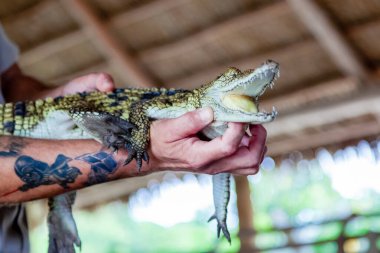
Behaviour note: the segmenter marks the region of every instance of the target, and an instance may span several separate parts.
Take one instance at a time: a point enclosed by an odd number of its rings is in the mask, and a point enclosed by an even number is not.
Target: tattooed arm
[[[59,194],[65,191],[84,187],[89,185],[125,177],[136,176],[137,174],[133,164],[126,166],[121,166],[123,160],[125,156],[122,151],[117,154],[112,154],[108,151],[101,151],[101,145],[95,141],[89,140],[71,140],[63,141],[32,139],[0,136],[0,162],[1,166],[0,171],[0,203],[19,202],[39,198],[47,197]],[[144,171],[149,170],[144,167]]]

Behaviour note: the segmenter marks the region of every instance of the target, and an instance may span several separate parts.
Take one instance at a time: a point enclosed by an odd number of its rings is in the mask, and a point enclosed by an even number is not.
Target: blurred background
[[[20,65],[25,72],[53,85],[59,85],[73,77],[95,71],[106,71],[113,75],[119,87],[145,87],[156,86],[182,88],[194,88],[210,81],[231,65],[243,69],[254,68],[267,59],[272,59],[280,63],[281,75],[274,89],[265,94],[260,107],[269,110],[275,105],[280,114],[276,121],[267,125],[269,150],[259,174],[246,178],[236,177],[229,209],[228,223],[232,233],[232,245],[216,237],[216,224],[206,222],[213,211],[210,177],[205,175],[162,173],[104,184],[79,191],[74,213],[83,243],[82,252],[224,252],[329,253],[380,252],[380,94],[379,82],[380,68],[380,0],[105,0],[0,0],[0,20],[9,36],[21,50]],[[34,253],[47,252],[46,202],[42,200],[28,203],[32,248]]]

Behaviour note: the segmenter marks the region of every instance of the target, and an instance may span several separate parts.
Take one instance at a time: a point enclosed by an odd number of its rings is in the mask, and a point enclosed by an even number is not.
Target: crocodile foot
[[[128,164],[135,159],[139,172],[141,168],[143,160],[147,162],[150,160],[146,149],[149,139],[149,119],[140,113],[136,112],[136,116],[132,119],[126,120],[116,116],[103,112],[98,112],[80,111],[78,110],[72,113],[72,117],[75,122],[80,128],[103,144],[106,147],[112,149],[115,153],[120,149],[126,149],[128,152],[128,156],[124,164]],[[143,120],[139,118],[143,116]]]
[[[208,221],[209,222],[214,219],[216,219],[217,223],[217,236],[219,239],[220,235],[221,230],[222,231],[224,235],[230,244],[231,244],[231,239],[230,234],[227,227],[226,222],[227,221],[218,219],[216,215],[214,213],[213,217],[212,215]]]
[[[120,149],[126,149],[128,153],[128,156],[123,165],[130,163],[135,158],[138,171],[140,171],[142,166],[142,160],[149,162],[149,156],[146,150],[147,142],[147,135],[150,133],[146,133],[146,129],[139,129],[133,124],[125,120],[110,115],[107,121],[107,133],[103,134],[102,143],[109,148],[110,148],[115,152]]]
[[[136,145],[133,143],[127,142],[125,146],[128,152],[128,156],[124,163],[124,165],[128,164],[129,163],[134,159],[136,160],[136,163],[138,171],[140,171],[142,166],[142,160],[149,162],[149,157],[148,152],[144,149],[146,148],[142,148],[138,145]]]
[[[107,133],[103,136],[102,143],[109,148],[110,148],[115,152],[120,149],[126,149],[128,153],[128,156],[123,165],[130,163],[135,158],[138,171],[140,171],[142,166],[142,160],[149,162],[149,156],[145,148],[146,144],[146,133],[141,134],[132,124],[128,122],[118,118],[114,120],[117,127],[108,128]],[[123,125],[119,125],[121,121]]]
[[[65,193],[49,199],[49,212],[48,217],[49,239],[49,244],[48,253],[75,253],[75,246],[81,248],[81,241],[79,237],[78,232],[72,213],[72,204],[74,203],[76,192]]]

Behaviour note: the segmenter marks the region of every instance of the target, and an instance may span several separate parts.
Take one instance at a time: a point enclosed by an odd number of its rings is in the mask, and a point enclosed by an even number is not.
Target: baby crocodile
[[[127,164],[135,158],[139,171],[143,161],[149,162],[149,157],[147,150],[149,139],[150,124],[152,120],[159,119],[176,118],[190,111],[205,107],[212,107],[214,114],[214,122],[202,130],[203,135],[210,139],[216,138],[226,131],[228,122],[240,122],[250,124],[260,124],[273,121],[278,114],[274,108],[272,112],[259,112],[258,107],[259,98],[267,88],[273,86],[275,79],[279,77],[279,65],[273,61],[269,60],[256,69],[243,71],[231,67],[224,73],[209,83],[193,90],[187,90],[156,88],[146,89],[116,89],[110,93],[95,92],[81,93],[42,100],[10,103],[0,106],[0,134],[37,138],[64,139],[92,138],[97,140],[105,146],[114,150],[123,149],[128,150],[128,157],[125,162]],[[51,238],[58,245],[80,245],[75,224],[71,219],[71,205],[74,201],[75,194],[67,197],[55,197],[49,203],[50,209],[55,211],[49,217],[49,221],[56,221],[60,224],[67,224],[67,228],[60,230],[53,225],[49,225]],[[230,175],[226,173],[213,175],[213,192],[215,212],[210,219],[217,219],[218,238],[221,230],[230,243],[230,236],[226,225],[227,207],[229,196]],[[66,128],[68,119],[78,127],[74,128]],[[75,168],[65,168],[75,173],[81,173]],[[51,178],[47,185],[52,180],[59,180],[59,175]],[[62,163],[69,158],[61,157]],[[69,207],[58,207],[63,204]],[[21,161],[23,165],[28,161]],[[66,187],[68,182],[61,186]],[[60,252],[73,252],[69,250]],[[58,222],[59,218],[64,221]],[[63,119],[66,123],[62,125]],[[71,241],[67,242],[70,237]]]

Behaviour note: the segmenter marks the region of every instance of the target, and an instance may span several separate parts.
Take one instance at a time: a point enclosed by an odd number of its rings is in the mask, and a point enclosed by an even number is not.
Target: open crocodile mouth
[[[259,112],[259,97],[264,94],[265,91],[268,87],[273,88],[275,82],[279,76],[279,71],[278,64],[272,61],[268,61],[260,67],[252,71],[248,71],[245,78],[241,78],[242,80],[231,89],[225,92],[225,95],[221,99],[222,103],[228,108],[233,110],[237,110],[243,113],[248,114],[255,114],[264,116],[266,115],[275,117],[277,113],[276,109],[273,107],[271,112]]]

